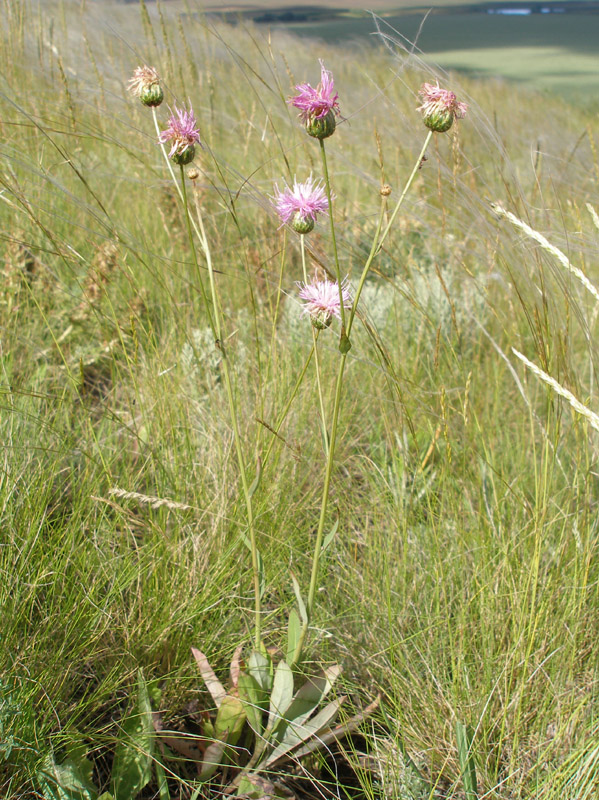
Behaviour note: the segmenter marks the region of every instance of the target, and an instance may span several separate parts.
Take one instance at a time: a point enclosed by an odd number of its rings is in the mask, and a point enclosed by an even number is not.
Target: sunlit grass
[[[191,100],[202,130],[200,194],[219,275],[247,461],[256,464],[309,352],[312,337],[299,316],[296,281],[302,279],[299,248],[269,208],[273,182],[319,174],[319,158],[285,102],[296,82],[317,79],[319,56],[333,69],[344,117],[329,149],[343,271],[355,280],[367,254],[379,201],[380,161],[396,195],[425,139],[414,93],[432,74],[415,58],[405,65],[389,52],[328,50],[284,36],[179,19],[166,7],[114,7],[109,22],[97,7],[3,4],[0,195],[4,265],[0,311],[2,468],[0,479],[1,711],[0,794],[9,799],[30,795],[38,761],[80,731],[101,765],[139,668],[164,681],[163,708],[172,716],[196,696],[200,683],[189,649],[198,646],[223,670],[238,642],[251,639],[252,597],[249,556],[238,535],[244,516],[226,401],[181,214],[163,167],[150,113],[126,94],[126,81],[138,63],[153,63],[165,80],[168,102]],[[365,774],[367,795],[393,785],[400,745],[448,796],[462,797],[455,721],[471,724],[481,797],[591,798],[596,788],[597,598],[596,435],[511,355],[514,346],[596,412],[596,310],[588,293],[545,251],[494,216],[488,201],[498,201],[543,234],[597,285],[597,231],[585,202],[597,207],[598,162],[592,116],[559,100],[518,92],[506,85],[454,78],[443,81],[472,105],[456,132],[437,140],[367,286],[361,311],[372,330],[356,325],[332,496],[332,516],[341,519],[317,597],[310,657],[341,662],[356,703],[383,692],[383,710],[366,736],[384,772],[378,783]],[[293,601],[288,568],[307,586],[322,480],[322,451],[314,378],[302,386],[263,471],[255,523],[268,574],[264,621],[268,644],[279,644],[285,621],[280,609]],[[329,228],[320,224],[310,239],[314,261],[330,265]],[[336,339],[322,335],[322,374],[331,376],[337,364]],[[159,505],[110,492],[114,488],[168,501]],[[332,378],[323,391],[331,402]]]

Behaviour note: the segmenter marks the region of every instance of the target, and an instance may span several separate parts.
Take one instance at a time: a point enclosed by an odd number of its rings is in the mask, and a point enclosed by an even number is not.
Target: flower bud
[[[329,110],[325,116],[320,118],[311,118],[306,123],[306,130],[309,135],[320,140],[328,138],[335,132],[336,126],[336,122],[335,115],[333,110]]]
[[[324,330],[331,326],[333,316],[331,312],[324,310],[320,310],[310,315],[311,323],[314,328],[318,330]]]
[[[173,162],[178,165],[184,166],[192,162],[195,156],[195,145],[191,144],[185,147],[182,151],[177,151],[173,153],[171,157]]]
[[[290,223],[291,226],[296,233],[305,234],[310,233],[314,228],[315,223],[313,218],[304,214],[302,211],[297,211],[294,215]]]
[[[157,71],[152,67],[145,65],[136,68],[131,79],[129,81],[129,90],[135,95],[140,98],[142,104],[149,107],[155,107],[161,104],[164,96]]]
[[[194,167],[191,167],[187,172],[187,176],[190,180],[194,181],[198,179],[200,173],[198,169]]]
[[[454,113],[449,110],[439,110],[423,117],[424,125],[429,129],[434,132],[442,133],[448,131],[452,126],[454,118]]]
[[[442,133],[447,131],[452,127],[454,119],[461,119],[465,117],[467,110],[467,104],[458,101],[454,93],[431,84],[424,83],[418,94],[423,104],[418,108],[422,113],[423,121],[426,127],[433,132]]]
[[[389,197],[392,192],[392,188],[389,184],[385,184],[381,187],[380,191],[380,195],[384,197]]]
[[[142,88],[139,95],[142,104],[149,107],[157,107],[163,102],[164,94],[160,84],[155,83]]]

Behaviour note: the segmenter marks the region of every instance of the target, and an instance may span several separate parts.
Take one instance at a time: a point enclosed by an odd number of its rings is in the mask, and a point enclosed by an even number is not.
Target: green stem
[[[345,311],[343,299],[342,279],[341,278],[335,229],[333,214],[332,195],[328,170],[324,139],[319,139],[325,184],[328,202],[328,208],[331,232],[336,276],[339,292],[340,305],[341,325],[342,330],[341,337],[344,337],[346,328],[345,321]]]
[[[348,353],[342,353],[337,375],[336,381],[329,450],[325,471],[321,508],[314,550],[307,604],[308,624],[313,616],[315,594],[319,571],[319,564],[323,540],[334,459],[342,394],[343,379],[346,361]],[[348,333],[355,316],[360,295],[370,268],[374,259],[379,252],[393,222],[414,179],[431,138],[430,130],[427,138],[392,215],[390,222],[379,239],[384,211],[384,203],[382,203],[378,226],[368,258],[363,269],[358,288],[352,304],[350,315]],[[302,628],[299,651],[306,635],[307,624]]]
[[[429,130],[421,151],[416,161],[412,172],[399,199],[377,247],[375,255],[379,252],[399,211],[405,197],[412,183],[415,176],[422,164],[422,160],[424,156],[433,135],[433,131]]]
[[[202,297],[205,308],[209,321],[210,326],[216,338],[218,338],[216,325],[212,313],[202,277],[201,271],[198,260],[193,234],[186,187],[184,168],[181,164],[180,168],[181,184],[181,198],[183,203],[185,215],[189,242],[193,259],[196,269]],[[203,250],[205,243],[202,239]]]
[[[329,444],[326,420],[326,413],[324,405],[324,400],[321,382],[321,375],[317,344],[318,338],[320,331],[318,331],[311,325],[313,344],[313,349],[315,361],[315,368],[322,425],[325,454],[328,459]],[[304,280],[304,284],[307,285],[308,281],[306,264],[305,249],[305,238],[303,233],[300,237],[303,274]]]
[[[203,299],[215,339],[215,343],[221,353],[221,363],[234,437],[235,447],[245,501],[251,554],[255,602],[255,648],[261,648],[261,605],[259,557],[256,542],[255,528],[252,499],[246,473],[246,466],[241,443],[241,438],[236,409],[228,358],[222,335],[222,314],[216,287],[211,252],[205,230],[199,203],[195,202],[199,228],[198,233],[207,266],[214,314],[213,318],[201,275],[194,240],[183,166],[181,166],[181,180],[182,184],[181,195],[184,207],[191,250],[198,272]]]

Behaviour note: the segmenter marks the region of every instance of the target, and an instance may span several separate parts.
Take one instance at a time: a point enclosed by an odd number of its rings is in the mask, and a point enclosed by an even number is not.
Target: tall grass
[[[237,535],[245,514],[225,396],[178,201],[166,178],[148,112],[126,96],[126,82],[137,63],[152,63],[165,79],[168,102],[192,100],[206,147],[199,186],[220,286],[241,432],[248,463],[257,464],[311,349],[312,338],[299,316],[295,282],[303,277],[299,245],[280,228],[268,202],[274,181],[319,171],[318,156],[284,101],[297,82],[313,78],[320,56],[334,72],[345,118],[327,150],[333,185],[341,272],[357,281],[376,224],[381,178],[400,191],[423,141],[415,91],[431,73],[400,48],[335,50],[255,28],[221,27],[188,7],[42,4],[4,0],[2,18],[0,193],[4,263],[1,306],[1,507],[0,792],[5,798],[34,797],[34,776],[42,757],[82,734],[95,754],[99,777],[138,666],[163,682],[163,707],[172,714],[197,697],[199,682],[189,650],[198,645],[223,669],[241,638],[251,639],[253,593],[248,553]],[[550,252],[494,215],[488,201],[497,201],[544,236],[597,285],[597,232],[585,202],[597,209],[598,162],[593,121],[581,110],[495,82],[477,83],[451,76],[450,87],[471,104],[469,118],[433,147],[365,286],[352,339],[331,498],[331,523],[339,515],[339,532],[324,556],[328,578],[316,591],[310,656],[344,662],[346,686],[357,697],[383,691],[383,710],[362,741],[379,766],[363,778],[365,795],[406,795],[401,764],[407,752],[446,796],[463,797],[455,722],[471,725],[480,797],[590,798],[597,791],[597,434],[513,356],[512,346],[596,411],[596,302]],[[256,506],[256,533],[266,564],[265,637],[278,643],[284,622],[278,611],[293,600],[288,566],[306,586],[319,512],[322,456],[316,387],[312,377],[302,384],[263,470]],[[330,233],[323,224],[309,241],[311,263],[329,267]],[[332,335],[320,352],[321,375],[332,377],[338,356]],[[333,380],[324,381],[325,402],[332,403]]]

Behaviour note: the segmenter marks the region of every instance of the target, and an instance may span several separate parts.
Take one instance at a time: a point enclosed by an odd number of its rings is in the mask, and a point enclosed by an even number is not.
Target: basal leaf
[[[293,676],[293,672],[285,661],[281,660],[277,666],[275,671],[272,691],[270,697],[269,717],[268,728],[270,732],[274,732],[280,722],[284,720],[285,713],[293,699],[294,681]]]
[[[253,677],[264,692],[266,698],[268,698],[272,689],[273,682],[272,661],[268,656],[254,649],[249,657],[247,671]],[[267,700],[264,707],[267,708]]]
[[[216,705],[218,707],[227,693],[224,687],[218,679],[206,657],[203,653],[196,648],[191,648],[191,651],[199,667],[202,678]]]
[[[246,713],[244,704],[239,698],[231,695],[227,695],[222,699],[214,725],[215,733],[217,738],[226,742],[231,745],[235,745],[239,738],[243,729],[246,719]]]
[[[477,800],[478,795],[476,769],[472,749],[474,737],[474,732],[471,727],[457,721],[456,725],[457,745],[458,752],[462,774],[462,781],[467,800]]]
[[[280,743],[269,755],[264,762],[264,766],[270,766],[287,754],[300,744],[306,741],[312,737],[317,737],[322,731],[326,730],[337,714],[341,705],[345,698],[341,697],[329,703],[314,717],[301,724],[288,725],[286,729],[285,734]]]
[[[85,759],[81,759],[78,763],[69,758],[61,764],[57,764],[52,755],[48,755],[44,761],[41,769],[37,776],[37,782],[44,797],[48,800],[96,800],[99,791],[91,781],[91,773],[87,766],[88,763],[91,768],[91,763]],[[81,761],[88,762],[84,767]]]
[[[212,777],[217,770],[223,763],[223,754],[227,743],[220,741],[216,741],[207,746],[205,751],[203,760],[199,769],[199,779],[203,781]]]
[[[257,738],[261,736],[263,729],[262,719],[264,706],[262,697],[265,693],[251,674],[244,672],[239,676],[238,685],[239,697],[244,706],[248,721]]]
[[[115,800],[132,800],[149,782],[151,778],[155,737],[150,700],[142,671],[139,669],[137,685],[138,691],[136,706],[133,714],[124,721],[113,761],[111,790]]]
[[[285,713],[285,722],[277,728],[276,740],[281,741],[285,738],[287,730],[301,731],[302,727],[306,721],[318,707],[330,690],[341,673],[341,665],[332,665],[324,670],[317,676],[306,681],[296,693],[291,704]]]

